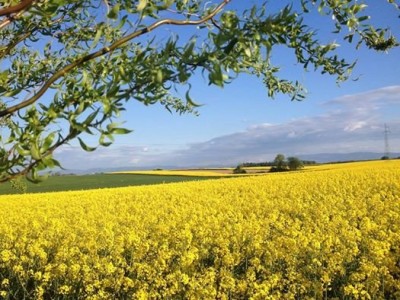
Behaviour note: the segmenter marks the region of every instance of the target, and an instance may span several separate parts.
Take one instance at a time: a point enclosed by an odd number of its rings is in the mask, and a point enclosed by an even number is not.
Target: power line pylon
[[[384,156],[388,158],[390,158],[390,153],[389,140],[389,136],[390,130],[387,124],[385,122],[384,127],[384,135],[385,147],[385,151]]]

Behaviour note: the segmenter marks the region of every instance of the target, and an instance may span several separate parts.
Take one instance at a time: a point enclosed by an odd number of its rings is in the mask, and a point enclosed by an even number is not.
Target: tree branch
[[[12,22],[20,17],[26,10],[26,9],[20,11],[16,14],[15,15],[6,17],[4,20],[1,20],[0,25],[0,29],[1,29],[12,23]]]
[[[186,21],[171,19],[165,19],[155,22],[149,26],[140,30],[138,30],[117,41],[108,47],[105,47],[99,50],[74,61],[74,62],[66,66],[51,76],[48,80],[38,91],[34,96],[16,105],[10,107],[4,110],[0,111],[0,118],[11,114],[36,102],[51,86],[56,81],[75,68],[87,62],[111,52],[117,49],[131,40],[142,35],[150,32],[163,25],[175,25],[179,26],[194,25],[198,25],[206,22],[210,20],[222,10],[231,0],[224,0],[208,15],[203,18],[196,21],[186,20]]]
[[[7,48],[3,49],[0,50],[0,59],[2,59],[7,55],[9,54],[11,50],[15,48],[19,43],[23,41],[31,35],[32,35],[32,31],[30,31],[20,36],[17,40],[10,44],[9,44]]]
[[[47,156],[51,155],[56,149],[65,144],[79,135],[79,132],[73,130],[68,133],[68,135],[58,141],[52,146],[44,153],[42,155],[42,159]],[[6,182],[19,176],[23,175],[23,176],[28,174],[38,163],[40,163],[41,159],[39,160],[35,160],[29,163],[26,167],[21,170],[17,172],[12,174],[8,174],[8,176],[0,178],[0,183]],[[10,151],[11,152],[7,155],[11,155],[13,149],[15,148],[11,148]]]
[[[6,8],[0,9],[0,16],[8,16],[12,14],[17,13],[31,6],[35,0],[22,0],[20,3]]]
[[[219,25],[214,19],[215,18],[211,18],[211,21],[214,26],[220,30],[222,30],[222,29]]]
[[[44,28],[38,27],[34,27],[33,29],[20,35],[18,38],[11,42],[10,43],[7,47],[0,50],[0,59],[2,59],[7,55],[9,54],[11,50],[15,48],[18,44],[22,42],[32,35],[37,31],[42,29]],[[64,19],[65,15],[62,16],[49,23],[49,26],[52,25],[56,24],[60,22]],[[18,15],[22,14],[24,12],[20,12]],[[0,30],[2,25],[3,24],[0,24]],[[11,19],[13,20],[16,18],[14,17]]]

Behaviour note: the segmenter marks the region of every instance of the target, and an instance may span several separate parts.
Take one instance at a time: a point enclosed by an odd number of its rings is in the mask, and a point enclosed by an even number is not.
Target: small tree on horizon
[[[299,158],[295,157],[288,157],[287,162],[288,160],[288,166],[291,171],[298,170],[304,168],[304,163]]]
[[[283,154],[277,154],[272,164],[273,164],[272,169],[271,167],[270,172],[274,172],[293,171],[298,170],[305,167],[303,161],[296,157],[288,157],[287,160]]]
[[[248,172],[240,165],[238,165],[233,171],[234,174],[244,174]]]
[[[273,167],[269,170],[272,172],[280,172],[288,170],[287,161],[286,163],[285,156],[282,154],[277,154],[273,162]]]

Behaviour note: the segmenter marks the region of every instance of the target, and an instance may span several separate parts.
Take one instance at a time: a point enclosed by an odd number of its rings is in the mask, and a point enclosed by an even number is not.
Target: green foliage
[[[196,114],[198,105],[190,96],[192,77],[201,72],[210,85],[224,87],[242,73],[250,74],[261,79],[267,88],[268,96],[273,97],[278,93],[287,94],[293,101],[305,98],[305,88],[298,82],[281,77],[280,67],[274,64],[273,57],[283,47],[291,49],[298,64],[336,77],[339,82],[348,79],[354,64],[338,57],[336,52],[337,42],[323,43],[316,34],[317,28],[310,27],[307,22],[307,14],[317,10],[328,18],[334,17],[336,33],[358,47],[363,44],[376,51],[387,51],[398,44],[389,29],[375,28],[368,17],[367,6],[354,1],[340,0],[301,1],[301,9],[295,9],[294,1],[282,1],[283,7],[279,12],[271,12],[266,4],[249,5],[248,10],[243,12],[229,10],[229,1],[177,0],[141,0],[137,1],[117,0],[104,1],[76,0],[17,1],[8,0],[0,2],[0,124],[4,129],[0,138],[0,183],[23,174],[34,183],[43,180],[38,174],[45,169],[60,166],[53,156],[54,150],[79,137],[79,143],[84,150],[91,151],[100,146],[110,146],[116,134],[125,134],[130,131],[114,124],[128,101],[138,101],[146,105],[160,104],[171,112]],[[163,27],[191,27],[193,36],[185,40],[174,34],[167,35]],[[89,146],[84,140],[87,135],[98,136],[98,144]],[[175,90],[187,90],[183,99],[176,96]]]
[[[24,181],[22,176],[18,176],[10,180],[10,184],[13,190],[14,190],[19,193],[26,193],[27,191],[27,183]]]
[[[282,154],[277,154],[273,162],[273,167],[269,170],[272,172],[279,172],[286,171],[288,170],[288,166],[286,160],[285,161],[285,156]]]
[[[304,168],[304,162],[298,158],[296,157],[288,157],[287,160],[283,154],[278,154],[275,158],[273,162],[271,167],[270,172],[274,172],[293,171],[298,170]]]
[[[304,163],[299,158],[295,157],[288,157],[287,160],[287,164],[290,170],[293,171],[298,170],[304,168]]]

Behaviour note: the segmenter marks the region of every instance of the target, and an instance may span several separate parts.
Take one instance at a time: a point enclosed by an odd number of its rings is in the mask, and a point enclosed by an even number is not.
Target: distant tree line
[[[276,172],[293,171],[301,169],[306,165],[314,165],[318,163],[316,161],[306,160],[300,160],[299,158],[292,156],[287,158],[287,160],[283,154],[277,154],[274,160],[269,162],[248,162],[240,164],[233,170],[233,174],[242,174],[247,172],[244,168],[255,167],[270,167],[269,172]]]
[[[274,172],[293,171],[298,170],[304,168],[304,164],[303,161],[296,157],[288,157],[287,160],[283,154],[278,154],[275,158],[273,162],[273,166],[270,168],[270,172]]]
[[[273,167],[275,163],[274,161],[268,161],[266,162],[247,162],[239,164],[239,166],[243,168],[246,167]],[[304,164],[302,165],[313,165],[317,164],[317,162],[312,160],[302,160],[300,161]]]

